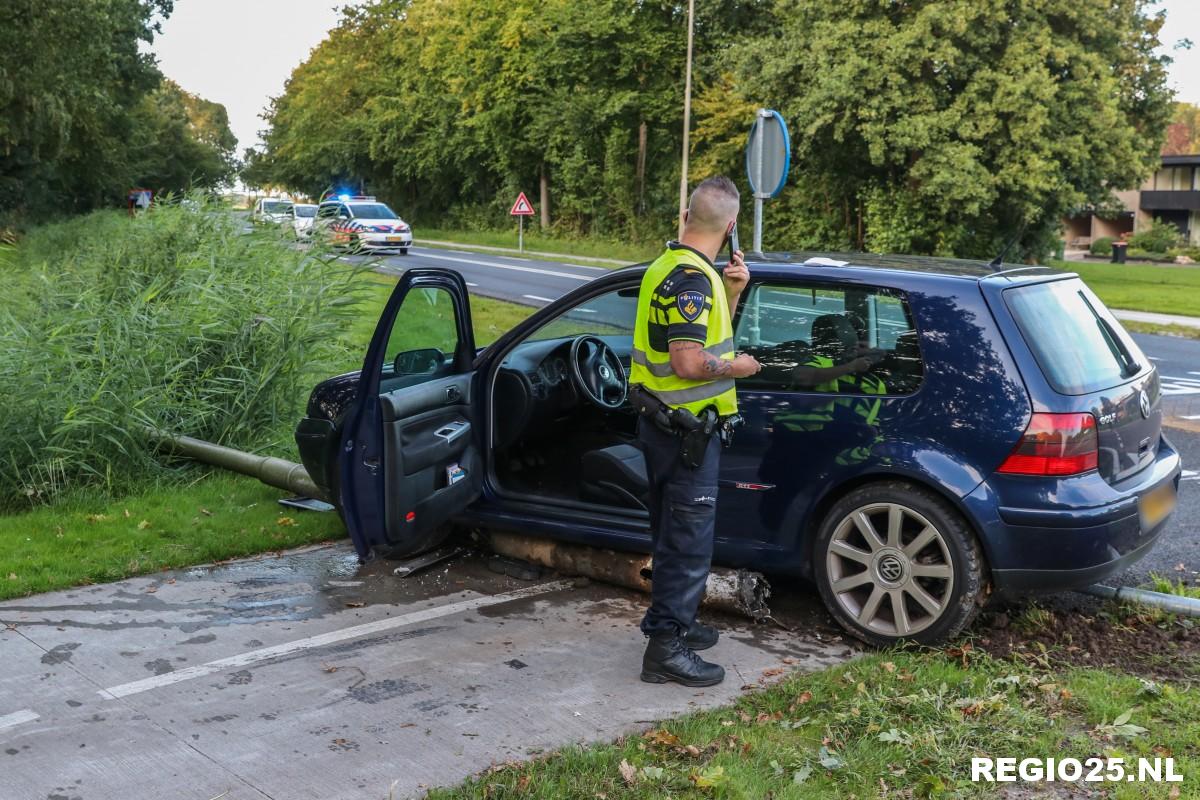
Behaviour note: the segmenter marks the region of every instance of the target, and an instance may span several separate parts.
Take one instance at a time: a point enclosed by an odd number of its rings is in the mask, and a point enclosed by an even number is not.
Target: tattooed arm
[[[755,374],[762,368],[753,357],[746,354],[739,355],[733,360],[719,358],[704,351],[700,342],[680,340],[669,343],[670,361],[672,369],[678,377],[693,380],[709,380],[721,377],[740,378]]]

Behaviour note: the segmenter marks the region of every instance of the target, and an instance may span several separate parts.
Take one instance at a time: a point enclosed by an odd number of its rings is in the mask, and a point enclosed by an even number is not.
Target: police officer
[[[734,227],[739,208],[739,192],[726,176],[703,181],[692,193],[681,240],[668,243],[666,251],[647,268],[639,293],[631,373],[631,394],[640,413],[638,436],[645,457],[650,485],[649,504],[653,551],[652,598],[640,628],[650,639],[643,659],[642,680],[655,683],[675,681],[688,686],[711,686],[723,680],[724,668],[701,659],[695,652],[715,645],[718,631],[697,621],[696,614],[705,589],[713,551],[720,440],[712,431],[738,411],[733,379],[756,374],[761,367],[751,355],[735,354],[731,319],[750,274],[739,250],[721,274],[713,263]],[[689,450],[680,449],[686,439]]]

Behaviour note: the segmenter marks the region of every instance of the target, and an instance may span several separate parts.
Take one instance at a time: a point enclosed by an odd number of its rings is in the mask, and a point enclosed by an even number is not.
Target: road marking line
[[[99,690],[97,694],[106,699],[116,699],[234,668],[238,668],[290,654],[381,632],[462,612],[568,588],[573,584],[569,581],[557,581],[500,594],[484,596],[388,618],[252,651],[199,665]]]
[[[1179,418],[1186,420],[1200,420],[1200,415],[1186,415]]]
[[[13,727],[24,723],[33,721],[40,718],[40,715],[28,709],[23,710],[0,716],[0,730]]]
[[[478,283],[469,282],[469,281],[465,284],[469,287],[478,287]]]
[[[593,276],[585,276],[564,272],[492,262],[464,258],[421,253],[419,257],[429,258],[476,265],[501,269],[526,272],[556,277],[560,277],[572,279],[582,282],[588,282],[593,280]]]
[[[1161,359],[1157,357],[1151,356],[1146,356],[1150,359],[1148,360],[1157,361],[1161,361]]]
[[[521,296],[525,298],[547,303],[552,302],[552,299],[534,295],[526,294]]]
[[[1189,470],[1183,470],[1181,476],[1181,482],[1192,480],[1200,481],[1200,472]]]

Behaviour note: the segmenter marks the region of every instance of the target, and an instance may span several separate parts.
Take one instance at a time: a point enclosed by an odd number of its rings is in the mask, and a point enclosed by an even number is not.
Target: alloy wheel
[[[922,631],[937,621],[950,604],[954,587],[954,564],[945,537],[929,520],[912,509],[897,503],[884,502],[867,505],[850,512],[838,524],[830,540],[826,555],[826,571],[831,592],[842,609],[862,628],[885,636],[906,637]]]

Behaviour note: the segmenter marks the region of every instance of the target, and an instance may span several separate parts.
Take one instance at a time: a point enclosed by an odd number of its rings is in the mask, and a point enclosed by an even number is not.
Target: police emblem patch
[[[677,308],[685,319],[689,322],[694,322],[700,315],[704,309],[705,297],[702,292],[691,290],[679,292],[676,298]]]

